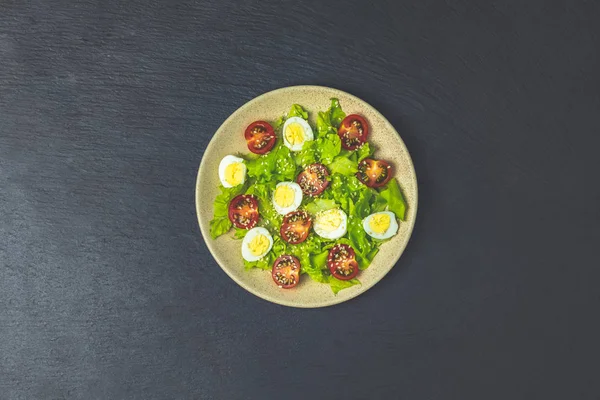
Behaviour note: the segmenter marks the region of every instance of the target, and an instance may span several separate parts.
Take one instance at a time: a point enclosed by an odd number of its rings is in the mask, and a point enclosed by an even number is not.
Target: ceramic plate
[[[207,147],[200,165],[196,185],[196,209],[201,231],[210,251],[221,268],[237,283],[250,292],[266,300],[287,306],[307,308],[327,306],[343,302],[355,297],[369,289],[385,276],[398,261],[408,242],[414,225],[417,209],[417,181],[410,155],[402,139],[388,120],[369,104],[354,96],[336,89],[317,86],[295,86],[272,91],[255,98],[238,109],[221,125]],[[269,271],[254,269],[247,271],[244,267],[240,249],[241,241],[232,239],[233,231],[214,240],[210,236],[210,222],[213,212],[213,202],[219,191],[218,164],[225,155],[238,153],[245,154],[249,153],[243,134],[246,127],[255,120],[273,121],[288,111],[293,103],[301,104],[309,113],[309,121],[314,128],[317,112],[328,109],[332,97],[338,98],[345,114],[360,114],[366,118],[370,126],[369,143],[375,146],[375,158],[390,161],[408,205],[405,222],[400,221],[398,234],[389,241],[383,244],[369,267],[359,273],[358,278],[362,284],[345,289],[334,295],[328,285],[315,282],[305,275],[297,287],[287,290],[278,288],[273,282]]]

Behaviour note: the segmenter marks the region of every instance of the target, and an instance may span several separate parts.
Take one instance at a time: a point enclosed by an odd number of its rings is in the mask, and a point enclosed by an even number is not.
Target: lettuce
[[[327,165],[333,162],[334,158],[340,153],[341,149],[341,140],[337,134],[327,134],[316,140],[315,146],[318,157],[321,163]]]
[[[276,119],[272,125],[276,133],[280,132],[287,118],[298,116],[303,118],[304,120],[308,120],[308,114],[303,108],[303,107],[297,104],[293,104],[289,112]]]
[[[308,113],[301,105],[293,104],[289,112],[272,123],[280,140],[269,153],[262,155],[249,154],[245,157],[248,170],[246,184],[228,189],[221,187],[221,192],[214,201],[214,217],[210,224],[210,235],[215,238],[231,230],[232,225],[228,217],[228,206],[233,197],[243,193],[253,195],[258,199],[260,216],[259,225],[269,230],[273,237],[273,248],[264,258],[254,262],[243,261],[245,268],[257,268],[270,271],[277,257],[284,254],[294,255],[300,260],[302,273],[314,281],[329,285],[334,295],[344,289],[361,283],[358,279],[345,281],[334,278],[327,267],[327,260],[330,249],[337,243],[344,243],[353,247],[360,270],[367,269],[384,241],[373,239],[363,231],[362,221],[370,214],[388,209],[396,214],[401,220],[405,219],[406,205],[397,181],[393,180],[379,190],[368,188],[356,178],[358,163],[373,154],[374,148],[367,143],[355,151],[343,150],[337,131],[345,115],[337,99],[332,98],[328,110],[318,113],[314,140],[305,143],[301,152],[291,152],[281,141],[281,129],[287,118],[296,116],[308,120]],[[304,197],[300,207],[312,215],[338,206],[348,215],[347,232],[341,239],[327,240],[313,233],[302,243],[295,245],[286,243],[279,235],[283,217],[277,213],[272,204],[272,194],[278,182],[294,181],[300,171],[308,165],[319,162],[325,164],[330,172],[328,188],[318,198]],[[235,228],[233,238],[242,240],[247,231]]]
[[[297,167],[289,149],[279,141],[279,142],[270,152],[255,159],[247,161],[248,177],[255,178],[257,182],[277,182],[293,180],[295,176]]]
[[[403,221],[405,220],[406,203],[400,190],[400,188],[396,179],[392,179],[380,193],[380,195],[386,202],[388,209],[391,211],[399,218]]]
[[[311,214],[315,216],[318,212],[328,210],[332,208],[337,207],[335,201],[331,199],[324,199],[318,198],[313,201],[309,203],[305,206],[305,210]]]
[[[305,142],[301,151],[294,153],[293,157],[296,164],[298,166],[304,167],[315,162],[319,162],[326,165],[331,164],[334,159],[341,151],[341,141],[337,135],[328,134],[312,141]]]
[[[213,210],[213,218],[210,223],[210,236],[214,239],[228,232],[232,226],[228,216],[228,209],[230,201],[236,196],[244,192],[245,185],[239,185],[232,188],[226,188],[221,185],[220,186],[221,193],[215,198]]]
[[[342,110],[341,106],[337,98],[332,98],[331,101],[330,109],[328,110],[330,121],[334,128],[338,129],[346,115]]]
[[[357,149],[355,154],[359,155],[358,156],[358,162],[359,162],[366,158],[370,157],[374,153],[374,149],[372,149],[368,142],[365,142],[358,150]]]
[[[318,136],[323,136],[327,134],[336,134],[337,136],[337,131],[342,121],[346,115],[342,110],[337,98],[332,98],[330,107],[327,111],[323,112],[319,112],[317,118],[317,132]]]
[[[373,190],[375,198],[374,202],[371,205],[371,213],[373,213],[383,211],[386,209],[387,203],[386,199],[379,193]]]
[[[371,212],[371,208],[370,204],[373,196],[373,191],[368,189],[366,190],[361,190],[358,195],[356,201],[354,205],[354,215],[361,219],[367,217]]]
[[[351,214],[357,210],[357,203],[358,203],[359,218],[368,215],[369,207],[366,205],[365,200],[370,194],[366,193],[372,190],[365,186],[354,176],[346,176],[339,173],[333,173],[331,176],[331,180],[330,184],[331,190],[326,190],[325,194],[335,200],[347,214]]]
[[[349,158],[341,156],[337,156],[329,166],[331,172],[349,176],[357,174],[358,168],[357,169],[358,164],[354,161]]]
[[[262,226],[272,231],[271,233],[278,232],[282,222],[282,216],[277,213],[273,206],[271,198],[271,194],[275,188],[275,184],[271,182],[267,183],[255,183],[249,187],[245,194],[253,195],[258,198],[259,206],[259,210]]]
[[[328,282],[333,292],[336,296],[338,292],[342,290],[358,284],[361,284],[359,280],[355,278],[351,280],[347,280],[347,281],[337,279],[330,275],[329,274],[327,284]]]
[[[248,231],[249,230],[243,229],[241,229],[236,227],[235,229],[234,227],[234,234],[233,238],[236,239],[243,239]]]
[[[360,283],[359,279],[354,279],[347,281],[340,280],[333,277],[329,271],[327,265],[327,261],[329,250],[328,250],[306,255],[300,259],[302,266],[302,272],[308,275],[313,280],[317,282],[324,283],[329,285],[333,293],[337,295],[340,291],[344,289]]]
[[[274,122],[272,125],[274,129],[275,133],[279,133],[281,130],[285,122],[287,116],[283,115],[276,120]]]
[[[226,217],[215,217],[210,222],[210,234],[213,239],[215,239],[220,236],[226,233],[231,229],[232,225],[231,221]]]
[[[305,142],[301,151],[294,153],[294,158],[296,165],[303,168],[309,165],[317,162],[317,157],[316,146],[317,142],[313,140],[314,141],[309,141]]]
[[[304,120],[308,120],[308,114],[303,108],[303,107],[297,104],[293,104],[290,111],[287,115],[287,118],[293,117],[297,116],[303,118]]]
[[[246,270],[248,270],[254,268],[258,268],[264,270],[270,270],[272,269],[272,265],[275,259],[273,254],[275,252],[271,251],[261,259],[257,261],[250,262],[246,260],[244,260],[244,266]]]

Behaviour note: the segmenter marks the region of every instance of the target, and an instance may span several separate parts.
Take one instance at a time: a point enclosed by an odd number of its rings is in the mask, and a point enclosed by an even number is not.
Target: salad
[[[374,158],[374,148],[368,143],[369,123],[359,114],[345,115],[337,98],[332,98],[329,110],[318,112],[316,126],[309,125],[307,110],[295,103],[287,114],[272,122],[255,121],[246,128],[244,136],[251,153],[244,155],[227,155],[221,161],[218,170],[221,192],[214,201],[214,213],[210,225],[210,235],[214,239],[233,230],[233,238],[241,240],[241,253],[246,269],[257,268],[270,271],[274,283],[282,289],[294,288],[303,279],[308,278],[330,286],[334,294],[359,283],[359,272],[369,267],[381,244],[398,233],[398,220],[404,221],[407,207],[396,179],[392,179],[392,166],[385,161]]]

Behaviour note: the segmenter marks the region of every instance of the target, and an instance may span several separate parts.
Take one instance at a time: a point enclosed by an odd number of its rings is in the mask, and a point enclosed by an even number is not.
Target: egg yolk
[[[371,216],[369,220],[369,227],[374,233],[381,234],[385,233],[389,229],[391,220],[389,214],[376,214]]]
[[[281,207],[288,207],[294,203],[295,193],[293,189],[286,185],[282,185],[277,187],[274,194],[274,199],[275,203]]]
[[[264,254],[267,250],[269,246],[269,241],[266,235],[258,234],[248,243],[248,247],[252,255],[257,256]]]
[[[342,222],[342,218],[340,214],[337,209],[331,209],[323,212],[319,215],[318,220],[319,227],[325,231],[330,232],[336,230],[340,226]]]
[[[298,123],[291,123],[286,127],[285,136],[288,142],[292,145],[300,144],[304,142],[304,130],[302,126]]]
[[[241,184],[244,178],[244,172],[243,163],[236,162],[230,164],[226,166],[224,176],[225,181],[232,186],[235,186]]]

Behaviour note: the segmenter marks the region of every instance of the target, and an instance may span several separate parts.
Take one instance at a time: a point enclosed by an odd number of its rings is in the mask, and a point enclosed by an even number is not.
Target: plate
[[[329,306],[354,298],[372,287],[394,267],[407,245],[415,223],[418,197],[416,176],[411,158],[405,145],[398,133],[386,118],[374,108],[359,98],[339,90],[320,86],[295,86],[275,90],[256,97],[235,111],[217,130],[206,149],[199,168],[196,186],[196,210],[201,231],[208,248],[219,265],[235,282],[256,296],[275,303],[292,307],[311,308]],[[344,289],[335,296],[328,285],[315,282],[305,275],[297,287],[287,290],[281,289],[274,284],[269,271],[254,269],[245,271],[240,249],[241,241],[233,239],[233,232],[213,240],[210,236],[210,222],[213,212],[213,202],[219,191],[218,164],[226,154],[249,154],[243,132],[250,123],[257,120],[273,121],[288,111],[293,103],[301,104],[309,114],[309,122],[315,126],[317,112],[328,110],[332,96],[338,98],[345,114],[360,114],[366,118],[370,126],[369,143],[375,146],[375,158],[390,161],[394,168],[394,177],[397,178],[407,203],[406,221],[400,221],[398,234],[382,245],[369,267],[359,273],[358,278],[363,284]]]

